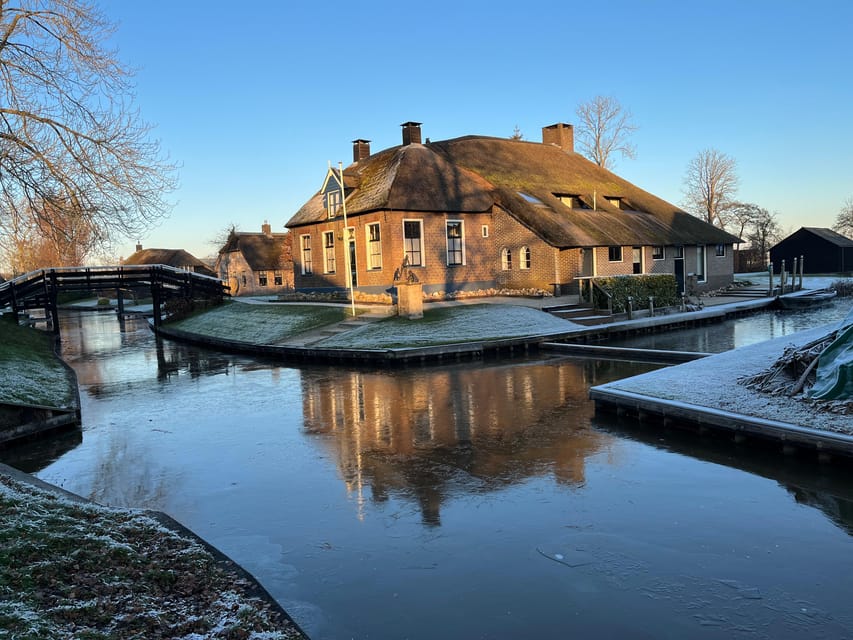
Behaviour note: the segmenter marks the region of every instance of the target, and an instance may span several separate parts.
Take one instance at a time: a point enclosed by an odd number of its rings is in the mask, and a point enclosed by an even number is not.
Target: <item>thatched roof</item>
[[[377,210],[463,213],[488,211],[496,204],[552,245],[559,248],[622,245],[724,244],[738,241],[737,237],[710,225],[587,160],[577,153],[567,152],[553,145],[478,136],[467,136],[451,140],[394,147],[378,153],[344,169],[347,186],[347,213],[353,216]],[[297,212],[286,225],[291,228],[321,222],[327,218],[319,192]],[[578,196],[590,209],[569,208],[557,195]],[[619,197],[624,204],[621,209],[610,204],[604,197]]]
[[[273,233],[269,234],[248,232],[231,232],[224,246],[219,250],[219,254],[236,251],[240,251],[253,271],[276,270],[288,267],[287,263],[288,253],[285,248],[288,237],[288,233]]]
[[[203,262],[188,252],[182,249],[169,249],[153,248],[151,249],[144,249],[137,251],[124,260],[123,264],[130,265],[150,265],[161,264],[171,266],[177,268],[190,269],[196,272],[208,275],[215,275],[213,271]]]

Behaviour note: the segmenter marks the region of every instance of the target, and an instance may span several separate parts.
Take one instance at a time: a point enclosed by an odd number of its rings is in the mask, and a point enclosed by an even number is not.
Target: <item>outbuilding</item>
[[[770,260],[775,272],[780,272],[784,260],[785,269],[790,271],[795,260],[803,260],[803,272],[808,274],[839,273],[847,273],[853,271],[853,240],[846,237],[828,228],[803,227],[781,241],[770,249]]]

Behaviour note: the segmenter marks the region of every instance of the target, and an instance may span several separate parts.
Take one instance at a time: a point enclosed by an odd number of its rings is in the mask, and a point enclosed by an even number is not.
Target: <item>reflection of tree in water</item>
[[[638,441],[650,446],[737,469],[776,481],[799,503],[818,509],[834,524],[853,536],[853,477],[847,467],[846,460],[834,460],[828,463],[821,463],[815,458],[799,458],[783,454],[778,448],[753,440],[748,444],[738,445],[723,437],[702,437],[688,430],[666,429],[658,425],[646,427],[633,420],[624,419],[608,414],[594,416],[593,423],[599,430],[617,434],[621,437]]]
[[[585,460],[608,446],[612,439],[587,427],[594,409],[588,398],[589,385],[629,374],[635,369],[648,370],[644,365],[559,359],[529,363],[487,365],[479,363],[452,366],[439,369],[413,369],[367,372],[362,371],[336,372],[333,379],[317,369],[302,372],[304,427],[310,432],[336,436],[322,441],[332,448],[347,487],[354,492],[369,484],[374,500],[381,501],[394,492],[417,500],[426,524],[440,524],[440,506],[445,499],[457,493],[495,491],[536,476],[551,475],[567,486],[582,486],[585,481]]]

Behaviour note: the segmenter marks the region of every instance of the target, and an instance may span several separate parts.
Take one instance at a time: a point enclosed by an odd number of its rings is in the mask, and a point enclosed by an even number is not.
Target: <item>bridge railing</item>
[[[84,291],[88,290],[122,288],[133,286],[161,286],[168,290],[186,290],[192,295],[196,293],[215,296],[228,295],[229,287],[218,278],[166,265],[119,265],[115,266],[80,267],[57,267],[34,270],[0,284],[0,308],[28,306],[26,300],[41,307],[44,299],[54,299],[57,291]]]

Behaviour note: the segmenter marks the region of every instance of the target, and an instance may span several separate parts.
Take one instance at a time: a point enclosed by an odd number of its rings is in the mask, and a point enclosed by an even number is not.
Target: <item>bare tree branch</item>
[[[853,197],[849,197],[845,201],[836,218],[833,229],[837,232],[848,237],[853,237]]]
[[[636,153],[635,146],[628,141],[629,136],[638,128],[631,120],[632,116],[631,112],[624,109],[614,97],[597,96],[589,101],[578,105],[576,112],[579,119],[575,128],[576,138],[582,154],[605,169],[611,169],[613,165],[613,155],[618,152],[623,157],[634,159]]]
[[[3,195],[0,212],[0,234],[20,231],[22,224],[47,240],[60,237],[81,242],[82,256],[95,249],[103,249],[121,237],[137,237],[168,214],[172,206],[164,199],[176,187],[175,166],[163,157],[158,142],[150,138],[151,129],[132,106],[132,73],[118,61],[116,53],[103,47],[115,29],[93,5],[84,0],[19,0],[13,5],[7,0],[0,0],[0,190]],[[87,228],[85,243],[78,230]],[[64,251],[71,258],[81,253]]]
[[[690,212],[708,222],[722,227],[726,221],[725,213],[735,205],[732,199],[738,188],[739,180],[736,171],[736,161],[731,157],[715,149],[705,149],[690,161],[684,180],[685,208]]]

